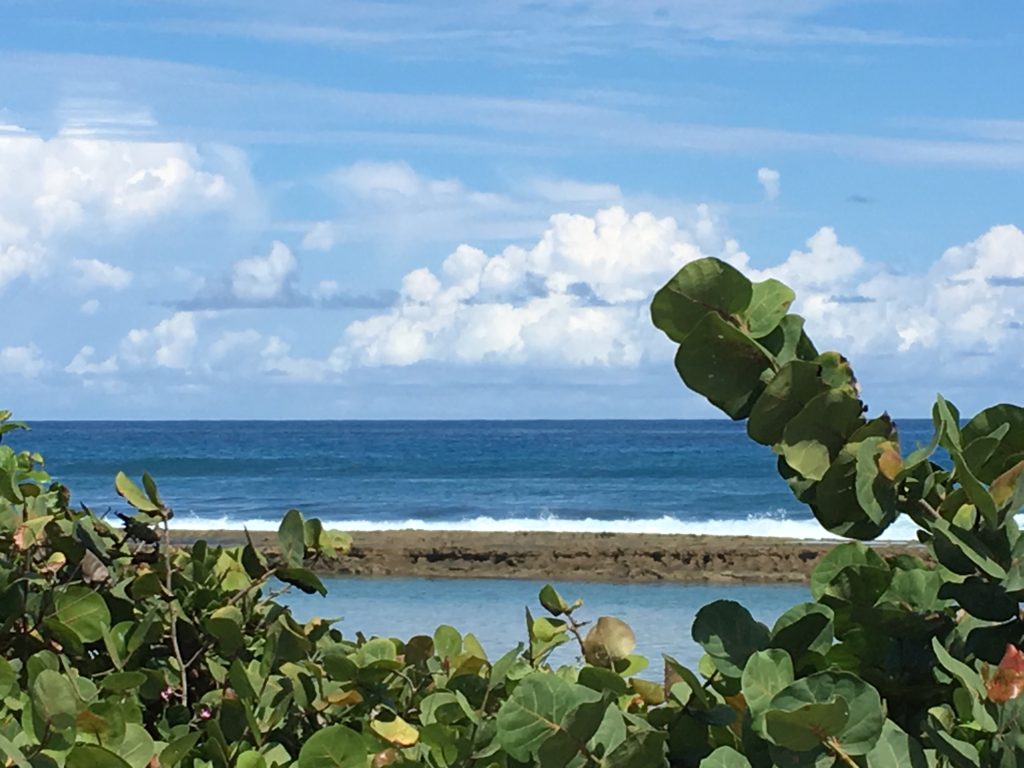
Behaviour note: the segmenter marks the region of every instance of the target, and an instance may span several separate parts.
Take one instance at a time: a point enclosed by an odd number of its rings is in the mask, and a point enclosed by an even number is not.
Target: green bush
[[[918,523],[924,559],[902,556],[886,560],[859,540],[840,544],[824,557],[811,577],[812,602],[796,605],[767,628],[737,603],[722,599],[699,610],[692,635],[706,653],[695,671],[666,656],[660,681],[640,677],[648,662],[634,653],[634,631],[616,618],[580,619],[581,602],[568,602],[549,585],[538,596],[544,615],[526,614],[525,640],[500,658],[489,659],[473,636],[442,625],[432,637],[349,639],[323,619],[301,624],[276,599],[283,588],[325,592],[311,565],[343,554],[349,540],[290,510],[282,521],[272,559],[253,547],[175,546],[167,523],[172,513],[147,475],[140,487],[120,473],[114,485],[135,513],[116,526],[71,501],[68,489],[48,479],[41,456],[0,446],[0,747],[8,765],[80,768],[175,766],[228,768],[417,766],[649,768],[668,765],[718,768],[788,766],[1015,766],[1024,764],[1024,663],[1020,599],[1024,591],[1024,543],[1013,517],[1024,505],[1024,409],[1006,404],[990,408],[967,422],[941,397],[934,408],[934,442],[905,456],[895,426],[885,414],[868,420],[850,364],[836,352],[818,353],[790,308],[794,293],[776,280],[755,284],[721,261],[707,259],[688,264],[653,300],[652,319],[679,347],[675,362],[683,381],[735,419],[746,419],[750,437],[775,451],[781,475],[827,530],[852,539],[873,539],[903,513]],[[578,664],[553,668],[550,654],[568,642],[578,648]],[[22,427],[2,412],[0,434]],[[949,457],[948,467],[931,459],[940,447]]]

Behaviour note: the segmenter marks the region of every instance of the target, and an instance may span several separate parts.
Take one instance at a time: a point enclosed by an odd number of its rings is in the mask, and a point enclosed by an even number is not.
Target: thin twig
[[[170,625],[170,641],[174,655],[179,665],[181,681],[181,697],[183,702],[187,707],[188,701],[188,688],[187,671],[188,667],[182,656],[178,640],[176,623],[177,619],[176,602],[173,592],[171,549],[168,520],[165,515],[163,522],[163,530],[165,562],[165,584],[169,599],[168,604],[168,609]]]

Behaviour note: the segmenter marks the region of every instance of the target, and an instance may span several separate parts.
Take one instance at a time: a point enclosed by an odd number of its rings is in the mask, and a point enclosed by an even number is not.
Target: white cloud
[[[80,306],[80,312],[85,315],[94,315],[100,309],[100,302],[96,299],[89,299]]]
[[[765,199],[769,201],[773,201],[777,199],[780,193],[780,181],[781,177],[779,171],[766,167],[760,167],[757,172],[757,180],[762,187],[764,192]]]
[[[320,221],[312,225],[303,238],[301,245],[303,249],[317,251],[328,251],[336,244],[338,237],[337,230],[338,226],[335,222],[329,221]]]
[[[177,312],[149,329],[132,329],[121,343],[119,357],[136,366],[155,366],[173,369],[184,370],[190,367],[198,340],[198,336],[194,312]]]
[[[12,346],[0,348],[0,374],[21,377],[27,379],[34,379],[45,369],[46,364],[37,348],[33,345],[25,346]]]
[[[741,261],[746,257],[728,240],[714,236],[709,210],[703,209],[695,231],[680,228],[674,220],[641,213],[630,217],[623,208],[609,208],[592,217],[562,214],[552,217],[547,231],[531,249],[510,246],[492,257],[470,246],[460,246],[443,263],[440,276],[427,269],[417,269],[403,278],[399,304],[390,312],[348,325],[343,343],[331,354],[337,365],[407,365],[429,360],[468,363],[482,362],[587,365],[636,365],[657,340],[648,325],[645,303],[651,293],[683,264],[704,254],[697,240],[719,240],[727,245],[715,255]]]
[[[240,153],[227,147],[201,150],[184,143],[111,140],[59,136],[49,140],[30,134],[0,133],[0,179],[18,181],[0,185],[0,289],[19,277],[37,279],[47,274],[60,252],[60,244],[70,235],[117,234],[171,214],[199,214],[236,208],[251,196],[252,183]],[[71,264],[83,284],[121,289],[130,282],[130,272],[95,259],[75,259]]]
[[[289,289],[298,267],[298,261],[288,247],[279,241],[275,241],[267,255],[238,260],[233,265],[231,279],[231,290],[234,297],[242,301],[255,303],[272,301],[283,297]]]
[[[83,376],[111,374],[116,372],[120,369],[115,355],[111,356],[101,362],[94,362],[95,349],[91,346],[87,345],[82,347],[64,369],[68,373]]]
[[[36,244],[19,245],[11,243],[5,244],[0,238],[0,290],[20,277],[28,277],[34,279],[45,275],[48,271],[44,250]],[[0,225],[4,224],[2,218],[0,218]]]
[[[122,290],[131,284],[133,277],[132,273],[125,269],[96,259],[76,259],[71,262],[72,267],[78,272],[78,280],[85,288],[106,287],[116,290]]]

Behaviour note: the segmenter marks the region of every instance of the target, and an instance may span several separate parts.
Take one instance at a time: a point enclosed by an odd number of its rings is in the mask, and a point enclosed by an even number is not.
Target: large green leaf
[[[861,487],[864,477],[859,460],[845,452],[841,453],[827,469],[816,488],[812,510],[817,520],[829,531],[841,536],[863,540],[876,539],[897,517],[895,487],[877,472],[872,451],[865,459],[871,463],[873,475],[868,479],[868,487]],[[861,446],[867,445],[870,449],[870,444],[866,441]]]
[[[127,723],[124,738],[117,750],[119,756],[133,768],[146,768],[156,752],[154,741],[144,727],[136,723]]]
[[[814,361],[818,358],[818,353],[814,345],[804,331],[804,318],[798,315],[787,314],[780,322],[777,328],[767,335],[758,339],[759,343],[774,357],[777,365],[781,366],[793,360]]]
[[[327,589],[317,575],[307,568],[295,567],[284,567],[276,570],[275,574],[278,579],[296,587],[306,594],[319,594],[326,597]]]
[[[829,551],[817,564],[811,575],[810,586],[812,594],[815,600],[819,600],[826,592],[829,585],[841,571],[851,566],[864,566],[889,571],[887,563],[872,549],[858,542],[850,542],[838,545]]]
[[[130,764],[113,752],[100,746],[94,745],[79,745],[72,748],[66,757],[65,768],[132,768]]]
[[[834,614],[831,608],[821,603],[810,602],[796,605],[785,612],[776,622],[772,630],[770,643],[773,648],[783,649],[797,659],[809,651],[824,655],[834,643]]]
[[[859,400],[847,393],[839,390],[828,390],[812,398],[787,424],[783,432],[782,454],[788,465],[806,478],[817,480],[822,479],[833,458],[855,430],[864,423],[861,414],[864,406]]]
[[[865,756],[868,768],[929,768],[929,763],[922,747],[918,741],[911,737],[892,721],[887,719],[878,742]]]
[[[727,316],[736,316],[749,306],[753,292],[751,282],[737,270],[726,263],[714,258],[704,258],[688,263],[656,294],[650,307],[653,323],[674,341],[680,343],[687,337],[697,323],[709,312]]]
[[[299,768],[366,768],[368,752],[360,734],[343,725],[332,725],[316,732],[302,745],[297,763]]]
[[[743,754],[728,746],[721,746],[716,749],[707,757],[702,760],[700,764],[701,768],[750,768],[751,764]]]
[[[84,644],[102,640],[104,628],[110,628],[111,614],[102,596],[92,589],[82,586],[71,586],[57,592],[54,596],[56,618],[64,625],[74,631]]]
[[[752,294],[749,304],[744,313],[744,319],[749,333],[755,338],[763,337],[775,329],[786,314],[795,299],[795,294],[792,289],[774,278],[752,284]]]
[[[118,494],[124,498],[130,505],[141,512],[151,513],[159,511],[160,507],[156,504],[123,472],[119,472],[115,479],[115,488]]]
[[[278,539],[282,560],[286,566],[299,569],[303,565],[305,554],[305,529],[302,515],[297,509],[291,509],[284,516],[278,530]]]
[[[583,686],[570,683],[554,675],[540,672],[530,674],[520,680],[511,695],[499,709],[497,717],[497,741],[506,752],[518,761],[525,762],[541,748],[545,741],[564,729],[570,714],[582,704],[598,701],[601,697],[597,692]]]
[[[803,408],[810,400],[829,389],[819,376],[819,366],[807,361],[793,360],[785,364],[769,383],[752,408],[747,428],[748,435],[757,442],[770,446],[781,441],[785,427]]]
[[[975,470],[979,480],[985,483],[989,483],[1023,457],[1024,451],[1024,407],[1008,404],[1000,404],[984,410],[969,421],[962,429],[962,437],[965,445],[969,445],[980,438],[991,434],[1001,426],[1008,425],[1009,429],[989,458]]]
[[[776,744],[797,751],[807,751],[830,741],[850,755],[864,755],[874,747],[881,735],[885,719],[884,709],[878,691],[853,674],[842,672],[819,672],[795,682],[773,697],[765,716],[765,727],[769,736]]]
[[[31,699],[38,735],[49,732],[63,732],[73,731],[77,714],[82,705],[71,683],[65,675],[50,669],[44,669],[35,676],[31,686]]]
[[[748,610],[735,601],[719,600],[706,605],[697,612],[692,629],[692,637],[712,658],[718,670],[727,677],[739,678],[751,654],[766,647],[770,637],[768,627],[754,620]]]
[[[761,347],[748,336],[717,314],[708,313],[698,322],[678,349],[675,361],[678,372],[688,387],[702,395],[734,419],[741,419],[747,416],[764,388],[764,377],[773,364]]]
[[[777,648],[757,652],[751,655],[742,673],[742,692],[752,717],[755,729],[763,733],[763,718],[773,698],[779,693],[794,682],[794,671],[792,659],[786,651]]]

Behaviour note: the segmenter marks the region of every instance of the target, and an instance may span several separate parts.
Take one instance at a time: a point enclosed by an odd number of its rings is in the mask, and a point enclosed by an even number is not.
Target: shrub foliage
[[[173,514],[148,474],[139,485],[120,473],[114,486],[133,511],[116,523],[72,503],[69,490],[46,475],[41,456],[0,445],[0,753],[19,768],[229,767],[372,768],[387,766],[514,768],[705,766],[709,768],[1010,766],[1024,765],[1024,627],[1019,606],[1024,589],[1024,546],[1014,516],[1024,505],[1024,408],[999,404],[964,422],[953,405],[939,397],[933,412],[935,435],[930,444],[904,454],[895,424],[886,414],[869,419],[849,362],[836,352],[818,353],[790,308],[794,293],[774,279],[754,284],[722,261],[706,259],[687,264],[653,299],[652,320],[679,346],[675,364],[685,384],[746,426],[751,438],[772,448],[782,477],[828,531],[850,539],[825,556],[811,577],[811,601],[792,607],[769,629],[735,601],[717,600],[698,611],[691,634],[706,652],[696,670],[664,657],[664,673],[634,653],[634,631],[617,618],[582,621],[580,601],[568,602],[550,585],[541,591],[537,616],[527,610],[524,640],[501,657],[489,658],[473,635],[442,625],[431,635],[406,639],[349,637],[321,618],[300,624],[278,599],[283,588],[326,593],[313,565],[343,555],[349,540],[292,510],[283,518],[272,558],[252,546],[217,548],[202,541],[176,546],[168,522]],[[867,544],[902,514],[916,522],[924,556],[883,559]],[[577,664],[554,666],[551,654],[566,643],[578,654]],[[0,435],[23,427],[1,412]]]

